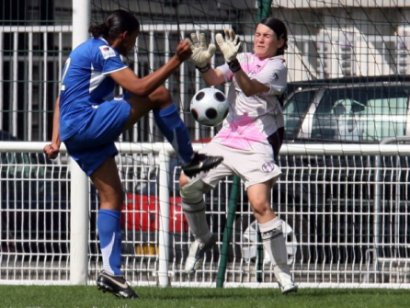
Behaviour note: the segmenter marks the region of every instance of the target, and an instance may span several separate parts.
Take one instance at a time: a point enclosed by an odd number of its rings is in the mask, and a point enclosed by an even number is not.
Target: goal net
[[[101,19],[110,10],[118,8],[136,12],[145,30],[138,42],[138,60],[135,64],[135,69],[140,75],[144,75],[164,62],[181,37],[187,37],[191,31],[202,31],[208,33],[208,39],[213,40],[215,33],[227,27],[233,27],[243,41],[242,47],[244,51],[252,51],[252,38],[256,23],[263,16],[275,16],[285,21],[289,32],[289,42],[286,54],[289,71],[288,80],[293,82],[356,76],[370,77],[375,76],[395,76],[408,74],[409,52],[407,48],[409,44],[408,8],[404,5],[400,6],[397,1],[291,1],[287,0],[265,1],[107,1],[94,0],[92,4],[93,10],[93,20]],[[182,65],[181,70],[168,80],[167,84],[180,106],[181,113],[185,122],[191,128],[194,139],[206,138],[214,134],[214,130],[197,126],[189,112],[189,105],[192,94],[205,85],[192,65]],[[161,138],[160,134],[153,133],[151,124],[150,129],[141,132],[145,139]],[[213,64],[223,64],[223,59],[218,51]],[[164,42],[170,43],[165,49]]]

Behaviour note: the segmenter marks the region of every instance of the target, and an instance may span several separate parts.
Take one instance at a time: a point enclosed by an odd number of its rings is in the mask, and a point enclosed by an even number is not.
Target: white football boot
[[[189,251],[187,259],[186,259],[184,271],[189,274],[190,273],[194,273],[198,266],[200,261],[202,260],[205,254],[205,252],[212,248],[215,244],[217,239],[215,235],[211,235],[207,242],[203,242],[199,240],[195,240],[191,245]]]

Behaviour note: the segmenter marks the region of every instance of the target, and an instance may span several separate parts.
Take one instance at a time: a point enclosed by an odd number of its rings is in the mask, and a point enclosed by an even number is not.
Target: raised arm
[[[224,38],[219,32],[216,36],[216,41],[230,69],[233,73],[238,84],[241,89],[246,96],[250,96],[269,91],[269,87],[265,85],[254,79],[250,79],[248,75],[242,70],[239,62],[237,59],[237,54],[240,46],[240,42],[239,38],[232,29],[226,29]]]
[[[187,40],[183,40],[178,44],[175,55],[170,58],[168,62],[155,71],[145,77],[139,78],[132,70],[128,68],[111,73],[111,76],[115,82],[128,91],[138,96],[146,96],[153,92],[157,88],[164,83],[167,78],[186,60],[189,58],[192,52],[190,48],[190,44]]]
[[[225,81],[223,74],[218,70],[211,67],[210,61],[214,54],[216,48],[214,44],[207,44],[206,39],[205,33],[191,33],[191,44],[192,54],[190,60],[195,66],[198,69],[207,85],[218,85],[224,83]]]

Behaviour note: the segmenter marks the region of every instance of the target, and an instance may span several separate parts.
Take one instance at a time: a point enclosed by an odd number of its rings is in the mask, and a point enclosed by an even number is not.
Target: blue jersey
[[[97,107],[101,103],[112,99],[114,95],[115,83],[109,76],[109,74],[127,67],[122,61],[119,52],[108,45],[107,41],[101,38],[91,38],[74,49],[71,53],[65,64],[61,85],[60,94],[60,137],[63,142],[78,132],[87,125],[92,109]]]

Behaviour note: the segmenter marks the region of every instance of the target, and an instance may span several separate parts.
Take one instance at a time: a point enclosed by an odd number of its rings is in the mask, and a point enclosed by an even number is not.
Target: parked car
[[[365,143],[377,143],[387,137],[410,136],[410,131],[407,130],[407,120],[410,112],[408,105],[410,90],[410,76],[401,76],[356,77],[311,81],[291,83],[288,90],[289,94],[284,105],[286,136],[286,142],[342,142]]]
[[[368,259],[377,248],[376,255],[387,257],[408,255],[410,251],[403,245],[410,242],[410,236],[406,230],[410,230],[410,221],[402,218],[410,209],[407,192],[410,179],[407,172],[398,173],[395,168],[399,166],[409,167],[408,157],[400,157],[400,161],[391,158],[380,160],[380,166],[384,171],[376,180],[377,158],[371,155],[342,155],[316,157],[305,155],[296,157],[282,156],[279,163],[284,166],[292,166],[282,178],[288,178],[288,183],[275,186],[273,195],[278,203],[282,200],[288,200],[288,210],[297,214],[288,216],[288,222],[294,227],[300,247],[299,259],[304,260],[313,259],[317,262],[348,262]],[[377,77],[356,77],[291,83],[284,107],[286,138],[285,143],[305,145],[312,143],[348,143],[352,144],[379,143],[390,137],[410,136],[410,76],[381,76]],[[380,206],[382,213],[375,215],[375,206]],[[388,245],[397,245],[394,249]],[[376,242],[383,243],[378,246]]]
[[[0,213],[1,239],[0,251],[4,252],[15,253],[22,257],[35,255],[40,258],[52,258],[56,256],[65,257],[69,254],[70,238],[70,176],[68,164],[57,164],[45,157],[44,153],[14,152],[0,152],[0,179],[1,209]],[[90,232],[89,236],[90,242],[90,253],[98,252],[98,245],[93,245],[97,240],[96,223],[96,210],[98,201],[95,188],[91,185],[90,194]],[[0,141],[20,142],[17,138],[8,132],[0,130]]]
[[[158,232],[160,229],[160,212],[159,197],[155,195],[149,195],[132,193],[128,192],[125,199],[122,215],[122,228],[124,236],[123,247],[124,251],[139,257],[148,256],[157,256],[159,252],[159,248],[156,243],[158,239]],[[169,259],[175,258],[179,260],[187,253],[187,247],[181,243],[186,243],[188,239],[188,224],[182,210],[181,199],[179,196],[170,196],[169,201],[169,227],[168,231],[170,235],[170,247],[178,246],[174,249],[169,249]]]
[[[14,251],[26,253],[40,253],[49,252],[62,253],[68,250],[69,210],[67,205],[68,195],[67,185],[59,181],[57,175],[63,179],[67,173],[67,167],[53,168],[53,163],[41,153],[11,152],[0,152],[1,169],[0,179],[1,202],[1,251]],[[0,131],[0,141],[19,141],[8,132]]]

